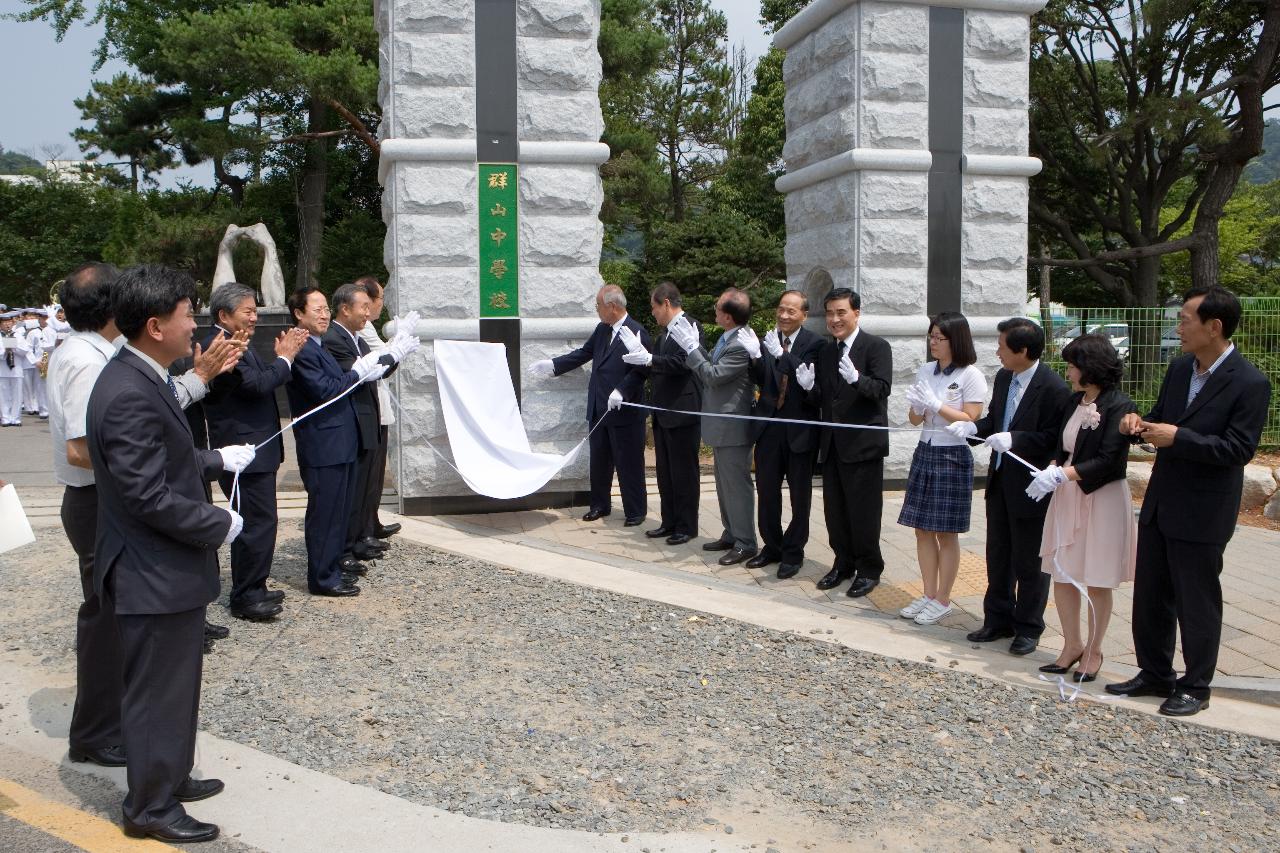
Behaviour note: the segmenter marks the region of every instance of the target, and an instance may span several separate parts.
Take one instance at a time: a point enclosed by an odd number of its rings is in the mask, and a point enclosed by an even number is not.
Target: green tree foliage
[[[775,32],[811,2],[811,0],[761,0],[760,22],[765,28],[767,32]]]
[[[1253,159],[1246,168],[1243,177],[1247,181],[1256,184],[1266,184],[1280,179],[1280,120],[1272,119],[1267,121],[1264,131],[1263,144],[1264,149],[1263,153]]]
[[[1265,184],[1242,184],[1227,204],[1219,227],[1220,255],[1220,283],[1242,296],[1280,296],[1280,180]],[[1162,280],[1173,293],[1183,292],[1193,286],[1189,258],[1186,254],[1174,254],[1162,258]],[[1185,183],[1174,190],[1172,201],[1162,215],[1171,218],[1175,216],[1180,204],[1179,198],[1191,190]],[[1188,224],[1178,236],[1191,231]]]
[[[155,184],[154,174],[177,164],[172,131],[166,126],[154,84],[130,74],[120,73],[108,81],[93,81],[90,94],[74,102],[81,112],[82,120],[90,122],[90,126],[79,128],[72,134],[90,160],[98,160],[106,155],[122,159],[129,169],[131,190],[137,193],[140,183]]]
[[[38,174],[44,171],[40,162],[33,158],[19,152],[7,151],[0,145],[0,174],[9,174],[13,175],[26,174]]]
[[[1044,171],[1032,180],[1030,213],[1039,234],[1052,238],[1055,253],[1074,256],[1046,262],[1083,270],[1110,299],[1122,305],[1156,305],[1164,295],[1160,282],[1161,255],[1189,250],[1196,281],[1206,283],[1217,278],[1217,222],[1246,162],[1261,148],[1261,96],[1277,81],[1276,48],[1280,33],[1280,2],[1242,2],[1235,0],[1053,0],[1034,19],[1031,68],[1031,152],[1044,162]],[[1186,179],[1190,187],[1173,216],[1162,216],[1176,185]]]
[[[41,178],[36,184],[13,184],[0,181],[0,302],[11,305],[46,304],[51,286],[84,260],[103,260],[103,249],[120,211],[120,193],[90,184]]]

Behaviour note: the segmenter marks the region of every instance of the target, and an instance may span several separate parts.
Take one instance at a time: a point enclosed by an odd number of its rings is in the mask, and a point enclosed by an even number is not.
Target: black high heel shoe
[[[1079,663],[1083,656],[1083,652],[1075,658],[1065,665],[1059,665],[1055,663],[1046,664],[1039,667],[1039,672],[1050,674],[1064,674],[1069,671],[1072,667]]]
[[[1080,683],[1087,683],[1095,680],[1099,672],[1104,661],[1104,656],[1100,654],[1099,659],[1099,664],[1093,673],[1086,673],[1078,669],[1073,673],[1072,678],[1073,682]]]

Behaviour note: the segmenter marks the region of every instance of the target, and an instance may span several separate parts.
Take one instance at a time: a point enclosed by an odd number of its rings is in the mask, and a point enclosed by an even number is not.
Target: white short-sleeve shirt
[[[81,487],[95,484],[94,471],[70,465],[66,456],[66,441],[87,436],[87,403],[98,376],[115,353],[114,345],[96,332],[72,332],[64,342],[51,354],[47,377],[50,434],[52,438],[54,471],[56,479],[64,485]]]
[[[939,370],[935,361],[930,361],[921,366],[917,373],[917,380],[926,383],[937,397],[948,407],[959,409],[966,403],[985,404],[987,395],[987,384],[984,376],[975,366],[959,367],[953,366],[947,371]],[[935,413],[925,415],[920,441],[938,446],[960,446],[968,444],[965,440],[957,438],[945,430],[951,422]]]

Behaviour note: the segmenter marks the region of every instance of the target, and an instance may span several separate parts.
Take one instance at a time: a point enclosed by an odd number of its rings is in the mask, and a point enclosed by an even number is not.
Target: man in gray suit
[[[667,331],[688,354],[686,363],[703,390],[702,412],[749,415],[754,401],[754,383],[750,373],[750,359],[760,357],[760,341],[747,325],[751,311],[749,295],[736,288],[728,288],[716,303],[716,323],[725,331],[709,356],[699,347],[696,334],[691,327],[681,326]],[[702,440],[713,448],[717,493],[724,530],[719,539],[702,545],[705,551],[727,551],[717,562],[726,566],[743,562],[758,553],[755,526],[754,489],[750,472],[752,440],[751,421],[727,418],[703,417]]]

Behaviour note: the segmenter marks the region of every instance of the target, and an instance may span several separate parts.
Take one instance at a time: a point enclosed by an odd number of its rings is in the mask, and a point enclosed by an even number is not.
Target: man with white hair
[[[621,406],[622,401],[639,402],[643,394],[644,375],[622,359],[627,353],[652,350],[648,332],[628,314],[626,297],[620,287],[607,284],[597,292],[595,307],[600,323],[582,347],[557,358],[538,361],[530,367],[530,373],[538,377],[560,376],[591,361],[592,369],[588,392],[587,416],[590,432],[590,507],[582,520],[593,521],[611,515],[611,495],[614,469],[617,468],[626,526],[636,526],[643,522],[647,513],[647,493],[644,474],[645,411]],[[606,415],[607,420],[600,429],[593,429]]]

